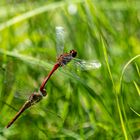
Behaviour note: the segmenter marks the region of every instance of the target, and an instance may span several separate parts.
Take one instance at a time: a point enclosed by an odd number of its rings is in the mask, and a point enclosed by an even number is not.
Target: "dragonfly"
[[[27,100],[16,114],[12,120],[7,124],[6,128],[9,128],[18,118],[22,113],[33,105],[37,103],[43,99],[47,94],[45,87],[46,86],[48,81],[54,72],[60,67],[62,67],[68,64],[71,60],[75,60],[78,66],[81,66],[82,70],[83,69],[85,68],[86,70],[91,69],[96,69],[101,67],[101,63],[98,61],[87,62],[84,60],[79,59],[75,59],[75,58],[77,55],[77,51],[73,49],[74,50],[70,50],[70,52],[66,53],[62,53],[57,59],[55,64],[54,65],[52,69],[49,73],[44,79],[39,89],[39,92],[34,92],[29,96],[28,100]],[[64,28],[62,27],[56,27],[56,45],[58,54],[63,51],[64,47]]]

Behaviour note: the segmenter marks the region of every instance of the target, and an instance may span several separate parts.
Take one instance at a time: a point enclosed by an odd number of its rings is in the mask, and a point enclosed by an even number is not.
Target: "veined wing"
[[[83,70],[88,70],[97,69],[101,67],[101,63],[97,60],[90,60],[88,61],[75,58],[74,59],[76,63],[73,65],[75,65],[77,69],[81,70],[85,71]],[[64,28],[61,26],[57,26],[56,29],[56,44],[57,56],[58,56],[63,53],[64,47],[64,36],[65,38]]]
[[[58,26],[55,28],[56,32],[56,45],[57,57],[61,54],[63,53],[64,47],[64,36],[65,38],[64,29],[62,26]]]
[[[84,60],[76,58],[74,58],[74,62],[75,60],[74,64],[77,70],[87,71],[88,70],[98,69],[102,66],[101,65],[100,61],[96,60]]]

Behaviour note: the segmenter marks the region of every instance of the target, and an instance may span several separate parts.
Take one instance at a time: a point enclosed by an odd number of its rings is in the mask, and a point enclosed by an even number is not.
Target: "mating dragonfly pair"
[[[68,63],[73,59],[75,59],[75,60],[77,65],[80,66],[81,66],[82,69],[85,68],[85,70],[92,69],[96,69],[101,67],[101,63],[99,61],[95,61],[95,60],[90,62],[86,62],[85,60],[76,59],[75,58],[77,54],[77,52],[76,50],[72,50],[68,53],[64,53],[58,56],[56,63],[55,62],[54,66],[48,75],[43,81],[40,87],[40,88],[39,92],[35,92],[31,94],[29,98],[20,109],[14,117],[8,124],[6,127],[7,128],[9,128],[17,119],[24,111],[30,107],[38,102],[46,96],[47,94],[45,87],[52,74],[60,67],[64,66]],[[63,27],[56,27],[56,39],[57,45],[56,43],[57,49],[57,50],[60,54],[64,48],[64,31]]]

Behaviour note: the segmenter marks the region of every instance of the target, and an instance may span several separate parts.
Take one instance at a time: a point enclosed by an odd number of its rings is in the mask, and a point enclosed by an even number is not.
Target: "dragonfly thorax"
[[[63,66],[70,62],[75,56],[76,58],[77,52],[75,50],[71,50],[69,53],[65,53],[59,56],[57,60],[57,61],[61,67],[62,66]]]

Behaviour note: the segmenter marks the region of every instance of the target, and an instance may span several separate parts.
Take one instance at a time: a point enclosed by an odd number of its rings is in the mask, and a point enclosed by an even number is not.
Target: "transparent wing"
[[[76,58],[74,58],[74,64],[77,70],[87,71],[88,70],[99,69],[101,67],[101,63],[97,60],[84,60]]]
[[[92,60],[88,61],[75,58],[74,57],[75,62],[74,64],[77,69],[77,70],[81,70],[83,71],[88,70],[97,69],[101,67],[101,63],[97,60]],[[65,37],[64,39],[65,35],[64,28],[61,26],[57,26],[56,29],[56,44],[57,56],[58,56],[63,53],[64,47],[64,41]]]
[[[57,56],[58,56],[63,53],[64,47],[64,36],[65,38],[64,28],[61,26],[57,26],[56,29],[56,46]]]
[[[2,83],[3,87],[3,91],[6,96],[6,94],[8,95],[12,93],[13,94],[15,98],[19,98],[20,100],[24,100],[28,99],[30,95],[34,92],[34,85],[32,85],[27,82],[29,77],[30,76],[25,73],[23,73],[24,76],[21,75],[20,77],[20,72],[15,72],[12,70],[8,69],[8,67],[2,67],[4,66],[0,67],[0,80],[1,78],[0,82]],[[27,79],[22,79],[24,78],[21,78],[25,76]]]

